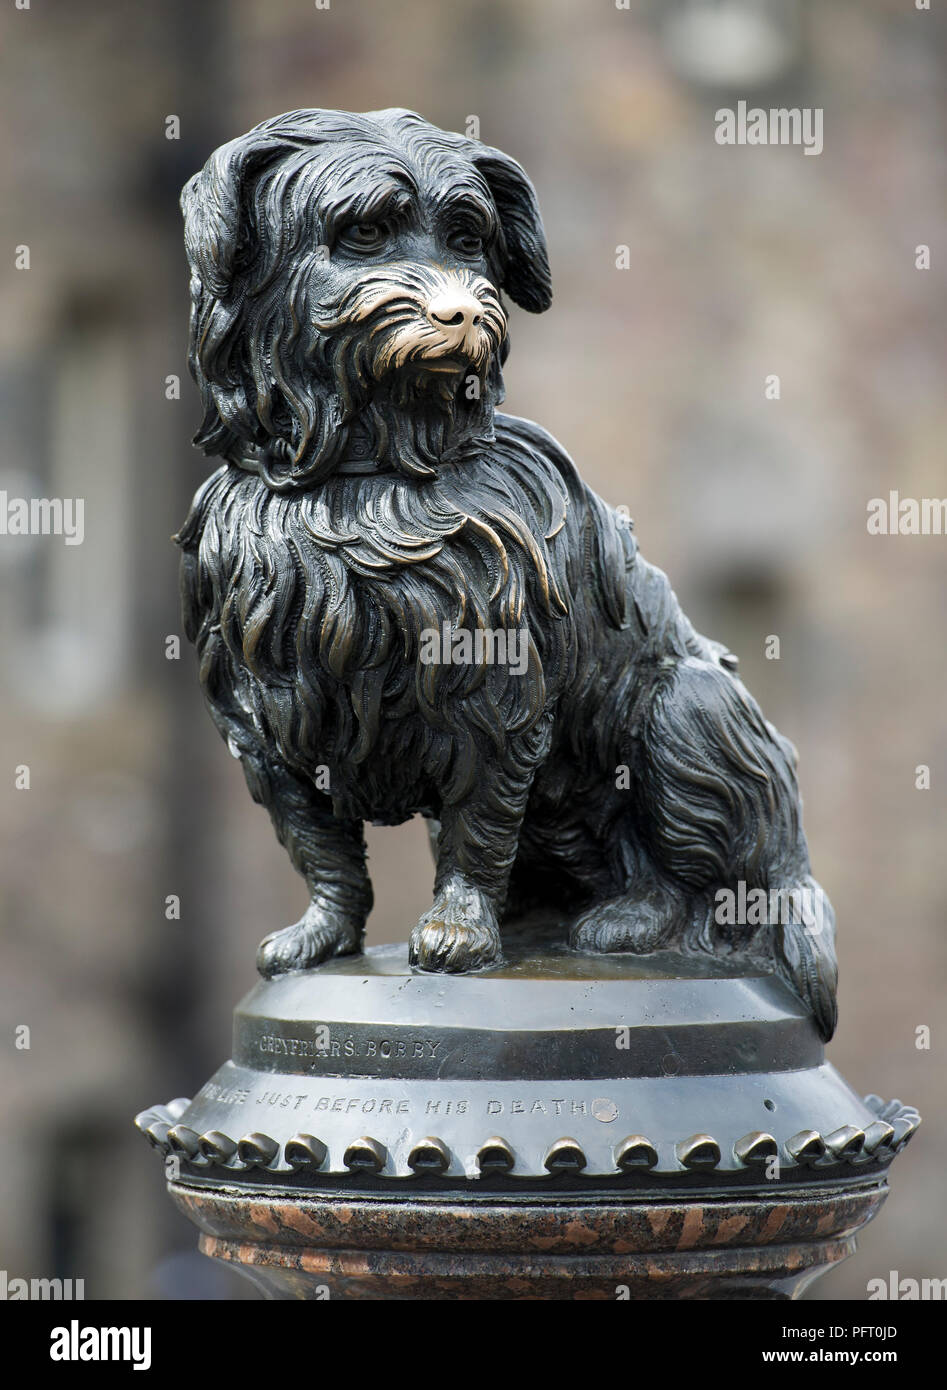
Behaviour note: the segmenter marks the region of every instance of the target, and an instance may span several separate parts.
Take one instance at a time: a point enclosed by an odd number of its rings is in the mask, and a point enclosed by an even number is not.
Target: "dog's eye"
[[[338,243],[346,248],[358,251],[372,251],[378,249],[388,237],[388,229],[384,224],[372,223],[354,223],[343,228],[338,237]]]
[[[470,257],[481,255],[483,248],[483,239],[478,233],[467,231],[459,231],[451,235],[448,240],[451,247],[462,255]]]

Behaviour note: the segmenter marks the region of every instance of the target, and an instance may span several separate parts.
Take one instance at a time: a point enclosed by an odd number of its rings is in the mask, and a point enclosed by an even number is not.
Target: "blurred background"
[[[867,534],[869,498],[944,496],[945,19],[902,0],[629,0],[495,0],[459,5],[440,0],[236,0],[220,3],[49,0],[0,17],[4,72],[0,112],[0,486],[8,495],[85,498],[85,540],[0,535],[0,1263],[11,1275],[85,1278],[86,1297],[253,1297],[250,1286],[195,1254],[195,1232],[164,1198],[160,1163],[130,1125],[136,1110],[195,1090],[229,1053],[233,1004],[253,984],[257,940],[300,915],[306,895],[203,709],[190,648],[169,660],[167,638],[180,633],[173,534],[210,463],[189,446],[200,412],[184,363],[188,284],[176,197],[217,144],[291,107],[412,107],[440,126],[461,131],[477,116],[481,138],[519,158],[534,179],[544,212],[557,298],[545,317],[513,310],[507,410],[541,421],[571,452],[594,489],[631,512],[645,556],[667,570],[694,624],[732,647],[768,716],[797,744],[813,865],[838,910],[842,1023],[828,1055],[857,1089],[917,1103],[926,1123],[895,1169],[891,1197],[852,1259],[817,1283],[809,1297],[864,1299],[870,1277],[947,1277],[943,1199],[947,955],[945,863],[945,538]],[[432,872],[422,825],[368,832],[376,899],[369,941],[402,939],[428,902]],[[738,102],[824,109],[824,150],[716,145],[714,112]],[[931,246],[932,269],[915,268],[921,244]],[[30,1027],[29,1050],[14,1046],[17,1026]],[[776,374],[781,398],[767,400],[765,379]]]

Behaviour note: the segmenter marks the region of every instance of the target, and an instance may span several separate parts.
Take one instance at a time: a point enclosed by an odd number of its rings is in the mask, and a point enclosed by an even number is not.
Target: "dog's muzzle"
[[[360,355],[371,375],[377,379],[410,364],[430,371],[447,373],[472,369],[482,373],[506,335],[507,320],[494,287],[484,277],[469,273],[399,263],[375,268],[361,276],[332,311],[323,304],[314,316],[314,325],[320,333],[359,341]]]

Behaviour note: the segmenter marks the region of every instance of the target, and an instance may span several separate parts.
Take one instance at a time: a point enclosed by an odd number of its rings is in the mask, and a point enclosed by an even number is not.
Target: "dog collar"
[[[377,459],[370,457],[355,457],[345,459],[332,466],[331,474],[354,475],[372,475],[386,473],[394,470],[380,464]],[[247,472],[266,477],[266,470],[263,463],[263,450],[251,445],[242,454],[231,457],[230,462],[235,466]],[[304,480],[287,480],[301,482]]]
[[[382,467],[375,458],[350,458],[342,461],[335,466],[333,471],[338,474],[348,474],[365,475],[383,473],[391,470]]]

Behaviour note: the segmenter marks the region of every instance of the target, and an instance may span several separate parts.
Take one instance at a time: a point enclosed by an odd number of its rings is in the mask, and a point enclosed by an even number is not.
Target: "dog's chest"
[[[381,683],[385,704],[403,704],[407,684],[415,684],[422,708],[432,683],[445,698],[453,692],[470,691],[487,680],[493,692],[537,669],[551,629],[561,641],[569,624],[568,614],[549,615],[548,580],[539,545],[524,527],[503,536],[495,519],[478,515],[473,501],[387,480],[345,479],[301,499],[276,518],[275,533],[286,540],[294,569],[287,574],[284,553],[274,555],[275,578],[281,594],[292,592],[289,659],[295,658],[306,671],[317,666],[327,681],[337,680],[350,689]]]
[[[575,542],[556,532],[556,507],[539,504],[540,485],[518,487],[512,465],[485,460],[479,470],[423,486],[406,479],[338,477],[311,491],[277,494],[246,473],[221,472],[200,500],[188,539],[199,551],[189,577],[191,606],[212,649],[218,631],[228,655],[237,701],[297,768],[329,767],[333,786],[358,815],[396,819],[427,797],[430,786],[449,784],[459,766],[474,767],[510,748],[511,739],[532,729],[570,677],[575,661],[577,620],[569,604],[564,557],[575,553]]]
[[[338,814],[396,823],[417,810],[436,810],[441,790],[506,748],[515,731],[527,731],[541,716],[552,692],[543,674],[544,626],[527,601],[513,618],[508,599],[488,577],[482,554],[455,536],[422,559],[385,566],[381,573],[365,573],[364,555],[309,553],[305,560],[307,577],[286,654],[295,664],[296,755],[309,766],[327,765]]]

